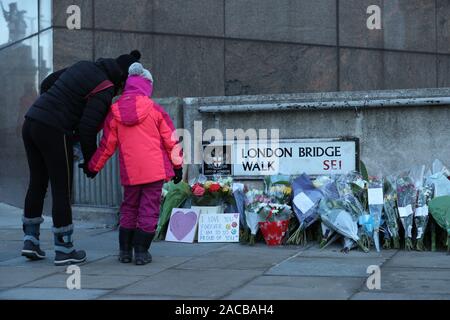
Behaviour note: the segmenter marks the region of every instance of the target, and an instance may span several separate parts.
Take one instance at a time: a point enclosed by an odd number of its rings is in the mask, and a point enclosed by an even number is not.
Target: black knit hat
[[[141,53],[137,50],[133,50],[130,54],[127,54],[119,56],[116,60],[116,61],[120,67],[124,78],[124,81],[128,76],[128,71],[130,66],[134,63],[139,61],[141,57]]]

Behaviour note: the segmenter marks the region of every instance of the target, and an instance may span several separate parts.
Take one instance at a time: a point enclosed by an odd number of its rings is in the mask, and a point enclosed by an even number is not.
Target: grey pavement
[[[84,300],[88,299],[111,300],[205,300],[212,299],[235,300],[319,299],[334,300],[450,300],[450,256],[443,252],[408,252],[392,250],[377,253],[373,251],[367,254],[357,250],[346,254],[340,253],[340,247],[336,245],[321,251],[315,243],[302,247],[289,246],[273,248],[260,243],[252,247],[239,244],[181,244],[156,241],[152,246],[153,263],[140,267],[130,264],[120,264],[117,260],[117,232],[94,222],[76,221],[76,246],[88,250],[88,261],[81,266],[81,290],[69,290],[66,283],[70,275],[65,267],[53,267],[51,219],[47,217],[42,230],[42,248],[46,250],[48,257],[45,261],[30,262],[19,255],[22,243],[21,210],[4,204],[0,203],[0,299],[49,300]],[[370,266],[379,266],[381,270],[381,290],[369,290],[366,284],[369,275],[366,270]]]

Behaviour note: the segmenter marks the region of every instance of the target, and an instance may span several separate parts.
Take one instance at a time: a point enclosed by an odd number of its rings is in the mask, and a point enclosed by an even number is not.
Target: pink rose
[[[195,184],[192,188],[192,192],[194,196],[200,197],[204,195],[205,193],[205,188],[204,188],[199,184]]]

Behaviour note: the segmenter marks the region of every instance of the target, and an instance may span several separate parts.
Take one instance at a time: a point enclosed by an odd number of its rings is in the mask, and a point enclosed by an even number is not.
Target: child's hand
[[[175,175],[175,177],[171,180],[175,183],[173,184],[178,184],[182,181],[183,177],[183,169],[181,168],[177,169],[174,169]]]

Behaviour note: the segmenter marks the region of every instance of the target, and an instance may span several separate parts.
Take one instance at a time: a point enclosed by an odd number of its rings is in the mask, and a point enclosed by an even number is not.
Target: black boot
[[[55,259],[54,264],[57,266],[62,266],[82,263],[86,261],[86,255],[85,251],[81,250],[79,251],[75,250],[72,239],[73,229],[73,225],[68,226],[60,228],[53,228],[54,235],[55,249]]]
[[[44,221],[42,217],[31,219],[23,217],[24,244],[22,251],[22,255],[32,261],[40,260],[44,259],[46,255],[45,252],[40,249],[40,243],[39,239],[40,233],[40,225]]]
[[[121,227],[120,226],[119,233],[119,240],[120,248],[119,261],[123,263],[130,263],[132,262],[133,252],[133,238],[135,231],[134,229],[128,229]]]
[[[133,241],[134,252],[135,258],[135,265],[145,265],[152,262],[152,256],[148,251],[155,235],[155,233],[147,233],[141,230],[137,229],[134,234]]]

